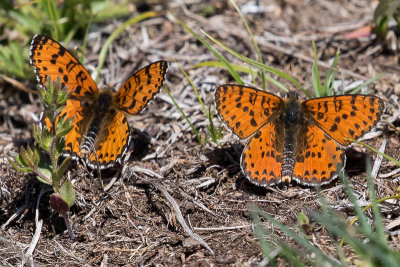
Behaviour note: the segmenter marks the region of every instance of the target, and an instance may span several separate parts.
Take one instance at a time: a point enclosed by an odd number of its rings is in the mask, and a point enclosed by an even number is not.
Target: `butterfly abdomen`
[[[96,145],[100,130],[102,126],[102,121],[109,119],[108,113],[110,113],[111,109],[112,101],[112,97],[113,93],[111,89],[103,89],[96,98],[91,105],[93,108],[87,111],[89,113],[93,113],[86,116],[93,118],[90,123],[88,129],[81,142],[79,154],[80,157],[86,159],[91,155]]]
[[[88,130],[86,135],[83,136],[83,139],[80,148],[79,156],[85,159],[89,157],[96,143],[100,127],[100,121],[98,117],[94,118]]]
[[[296,136],[298,135],[302,127],[302,111],[298,101],[298,97],[297,94],[289,94],[285,100],[285,109],[280,119],[284,121],[284,145],[282,155],[282,166],[281,168],[282,182],[290,182],[293,176],[295,164],[296,164],[296,153],[298,145]]]

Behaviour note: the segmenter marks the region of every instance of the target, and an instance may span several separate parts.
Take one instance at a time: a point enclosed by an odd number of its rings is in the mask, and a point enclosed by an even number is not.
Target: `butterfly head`
[[[287,124],[297,124],[300,122],[299,119],[301,116],[301,108],[299,100],[299,96],[296,92],[292,91],[290,91],[285,94],[284,104],[285,103],[284,107],[284,111],[285,117],[284,119]]]
[[[290,91],[285,94],[285,98],[286,98],[297,99],[295,100],[299,99],[299,96],[297,92],[293,91]]]

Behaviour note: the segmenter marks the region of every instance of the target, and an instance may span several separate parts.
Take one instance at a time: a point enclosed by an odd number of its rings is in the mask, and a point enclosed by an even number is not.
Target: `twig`
[[[178,205],[171,195],[167,192],[166,188],[161,185],[161,184],[153,182],[149,182],[151,183],[159,190],[160,190],[171,204],[173,207],[177,217],[178,222],[180,223],[186,233],[191,237],[201,243],[204,247],[208,249],[213,256],[214,252],[203,239],[192,231],[187,225],[183,217],[179,207]]]
[[[252,227],[252,225],[250,224],[246,225],[235,226],[225,227],[211,227],[205,228],[197,227],[193,227],[194,230],[201,231],[218,231],[233,230],[245,228]]]
[[[196,240],[201,244],[208,250],[209,250],[212,255],[214,255],[214,252],[202,238],[196,234],[189,228],[184,219],[181,211],[178,205],[172,196],[170,195],[165,187],[159,183],[155,181],[151,181],[142,177],[138,176],[134,171],[139,169],[144,173],[148,172],[149,173],[150,173],[154,176],[159,178],[163,178],[163,177],[156,173],[136,166],[130,170],[132,171],[132,172],[135,176],[141,180],[151,184],[163,193],[167,200],[169,201],[173,208],[175,212],[178,221],[181,225],[186,233],[192,238]]]
[[[400,168],[396,169],[388,173],[383,174],[379,174],[379,178],[387,178],[391,177],[396,174],[399,173],[400,173]]]
[[[378,173],[383,159],[383,156],[381,155],[377,155],[373,168],[371,172],[371,175],[372,179],[376,179]],[[387,139],[384,139],[381,146],[380,145],[379,152],[384,153],[386,147],[387,141]]]
[[[4,230],[10,222],[11,222],[18,216],[25,211],[28,205],[28,203],[25,203],[24,206],[20,207],[1,227],[1,230]]]
[[[219,216],[215,213],[207,208],[204,204],[200,202],[195,200],[192,196],[189,195],[181,189],[180,188],[180,193],[185,196],[185,197],[190,199],[193,203],[203,209],[207,212],[215,216],[216,217],[221,217]]]
[[[26,253],[25,252],[25,257],[28,258],[31,264],[32,267],[33,265],[33,257],[32,255],[35,248],[39,240],[42,228],[43,222],[43,220],[39,220],[36,224],[36,229],[32,239],[29,247]],[[24,266],[24,259],[23,262],[21,266]]]
[[[42,197],[44,193],[49,191],[43,188],[42,188],[37,199],[35,213],[35,221],[36,227],[35,232],[32,239],[29,247],[26,253],[25,254],[26,258],[28,258],[31,264],[32,267],[33,265],[33,257],[32,255],[35,248],[39,240],[42,228],[43,222],[43,220],[39,220],[39,204]],[[24,259],[22,265],[23,267],[24,265]]]
[[[115,174],[111,180],[103,189],[104,192],[108,191],[113,185],[117,180],[119,176],[121,173],[121,172],[119,169],[116,174]]]
[[[0,78],[4,79],[7,82],[11,84],[17,88],[24,92],[33,94],[38,95],[38,91],[34,90],[31,89],[27,87],[22,83],[12,78],[0,74]]]

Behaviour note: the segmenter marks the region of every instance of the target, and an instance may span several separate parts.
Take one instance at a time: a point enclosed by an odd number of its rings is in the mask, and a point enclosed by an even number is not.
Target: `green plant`
[[[21,146],[19,154],[13,153],[8,159],[12,166],[19,171],[27,173],[36,173],[38,180],[53,187],[54,192],[50,198],[50,204],[52,208],[63,216],[71,238],[74,239],[74,235],[68,219],[68,213],[69,209],[75,202],[75,191],[72,184],[68,178],[64,176],[71,162],[71,157],[66,157],[59,165],[59,159],[64,148],[64,137],[72,128],[72,119],[66,119],[58,116],[63,107],[68,95],[66,91],[62,90],[60,81],[53,83],[49,80],[46,87],[39,90],[41,99],[44,107],[44,115],[45,125],[34,125],[34,137],[35,141],[32,147],[25,148]]]
[[[201,98],[196,87],[190,78],[180,65],[177,63],[180,69],[190,84],[198,100],[201,105],[204,114],[209,122],[209,124],[207,128],[207,132],[206,136],[203,141],[198,131],[184,112],[180,107],[168,90],[167,86],[165,86],[167,93],[177,108],[185,119],[189,124],[195,134],[198,141],[201,145],[207,142],[207,141],[210,136],[212,140],[215,144],[221,138],[222,132],[222,126],[216,129],[213,122],[213,119],[215,111],[210,103],[208,109]]]
[[[331,96],[335,95],[334,84],[335,79],[338,73],[338,69],[337,67],[339,56],[340,51],[338,50],[333,61],[331,66],[328,70],[323,83],[321,79],[319,72],[318,59],[316,47],[314,41],[313,43],[314,61],[312,67],[312,81],[314,93],[314,97],[322,97]],[[385,74],[380,74],[375,77],[370,79],[363,83],[353,88],[348,89],[350,92],[350,94],[355,94],[361,91],[362,88],[365,87],[376,80],[382,77]]]
[[[345,185],[345,189],[354,208],[355,213],[360,222],[358,225],[354,225],[342,219],[326,204],[326,200],[321,196],[320,200],[322,209],[322,213],[314,213],[312,216],[316,222],[324,227],[330,233],[335,237],[342,238],[356,256],[353,260],[353,264],[359,266],[398,266],[400,259],[400,253],[391,248],[388,243],[385,235],[384,228],[379,210],[378,203],[391,199],[400,199],[397,195],[377,201],[369,168],[367,168],[367,175],[371,204],[367,207],[372,208],[374,225],[370,225],[363,210],[358,203],[347,176],[343,173],[339,176]],[[347,266],[351,258],[345,258],[343,254],[343,249],[338,243],[336,257],[326,255],[325,253],[311,243],[301,228],[300,233],[290,229],[263,211],[257,208],[252,208],[251,215],[255,225],[255,234],[259,241],[266,261],[272,265],[278,256],[284,258],[291,264],[295,266]],[[275,226],[308,253],[303,253],[299,254],[295,249],[286,242],[276,238],[263,227],[261,218],[266,220]],[[312,253],[313,257],[309,257]]]
[[[399,31],[400,27],[400,2],[397,0],[380,0],[379,3],[374,12],[374,21],[375,25],[373,31],[377,34],[379,38],[384,39],[389,31],[389,23],[392,19],[396,22],[396,26]]]
[[[43,1],[32,1],[26,4],[16,5],[15,6],[7,1],[0,1],[0,34],[7,35],[12,31],[12,38],[7,39],[0,44],[0,72],[10,76],[27,79],[33,78],[33,72],[29,71],[29,54],[25,50],[25,46],[20,44],[29,43],[32,36],[37,33],[49,35],[60,41],[68,42],[74,37],[85,37],[92,22],[99,22],[111,18],[129,15],[128,2],[116,3],[109,1],[90,0],[80,1],[75,0],[69,1],[41,0]]]

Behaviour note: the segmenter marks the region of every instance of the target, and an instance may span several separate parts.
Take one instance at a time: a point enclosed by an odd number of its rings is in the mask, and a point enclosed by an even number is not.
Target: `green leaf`
[[[29,172],[33,172],[32,168],[28,167],[23,167],[23,165],[16,165],[18,164],[14,162],[12,158],[8,157],[7,158],[7,159],[9,162],[17,171],[29,173]],[[13,159],[17,162],[16,158]],[[18,158],[20,158],[19,156],[18,154]]]
[[[76,198],[76,196],[74,188],[72,184],[68,179],[67,181],[66,179],[59,189],[59,193],[61,197],[68,205],[70,207],[74,205]]]
[[[34,168],[36,167],[34,163],[33,152],[29,146],[27,150],[23,147],[21,147],[20,152],[21,161],[29,167]]]
[[[65,158],[59,167],[54,178],[54,182],[57,183],[58,183],[63,176],[65,174],[69,167],[71,163],[72,159],[71,157],[66,157],[68,158]]]
[[[48,157],[46,157],[46,154],[42,154],[41,160],[40,161],[37,167],[37,171],[41,173],[47,180],[46,180],[39,176],[37,176],[38,180],[46,184],[52,185],[52,180],[51,163]]]
[[[74,118],[65,119],[65,116],[61,117],[59,117],[56,128],[57,130],[56,137],[59,138],[66,136],[72,129],[73,128],[73,124]]]

